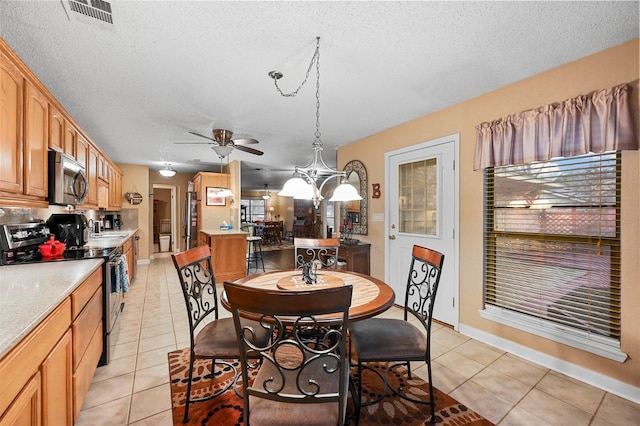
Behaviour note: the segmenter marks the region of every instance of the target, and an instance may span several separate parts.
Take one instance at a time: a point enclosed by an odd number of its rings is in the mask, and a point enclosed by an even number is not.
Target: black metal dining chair
[[[190,357],[185,409],[183,422],[187,422],[189,418],[189,407],[191,403],[209,400],[222,394],[234,384],[235,380],[212,394],[199,398],[192,398],[191,393],[194,363],[196,359],[208,359],[212,360],[211,371],[212,381],[215,377],[215,367],[228,368],[235,370],[233,363],[227,360],[240,359],[237,341],[235,337],[235,328],[232,317],[219,319],[218,302],[218,295],[212,266],[210,246],[200,246],[177,254],[172,254],[172,259],[179,277],[188,315],[190,342]],[[266,331],[258,330],[258,337],[261,342],[268,340],[270,336]]]
[[[225,282],[224,288],[233,316],[240,355],[243,383],[252,385],[244,387],[243,398],[244,405],[243,420],[245,426],[310,425],[345,425],[350,377],[350,368],[346,350],[348,314],[352,295],[352,286],[347,285],[336,287],[297,291],[285,291],[262,289]],[[260,355],[261,364],[251,383],[248,371],[256,365],[247,356],[248,351],[257,351]],[[274,331],[270,342],[262,345],[256,342],[256,336],[261,332],[260,328]],[[327,327],[322,318],[327,313],[339,319],[331,322],[332,327]],[[247,318],[257,321],[262,325],[247,323]],[[313,331],[313,338],[306,338],[309,331]]]
[[[340,242],[338,238],[294,238],[295,269],[300,269],[306,264],[311,263],[317,265],[317,269],[337,269],[338,261],[338,257]]]
[[[362,405],[368,405],[381,401],[387,388],[396,395],[412,402],[429,404],[431,411],[431,421],[435,423],[435,404],[432,380],[431,351],[430,339],[431,335],[432,317],[436,295],[439,284],[444,258],[443,254],[425,247],[413,245],[412,255],[404,303],[404,319],[372,318],[352,323],[350,327],[350,337],[357,359],[358,394]],[[427,366],[429,389],[429,396],[427,400],[418,399],[403,392],[402,388],[397,389],[390,385],[388,378],[390,373],[399,366],[406,366],[408,379],[411,379],[411,361],[424,361]],[[386,362],[390,363],[385,372],[380,375],[385,384],[385,391],[379,397],[365,403],[362,399],[362,372],[367,363]],[[418,327],[409,321],[409,315],[417,319]]]

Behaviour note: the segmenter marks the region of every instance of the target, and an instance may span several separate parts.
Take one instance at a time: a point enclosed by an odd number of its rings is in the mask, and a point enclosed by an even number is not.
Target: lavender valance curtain
[[[477,127],[474,170],[495,166],[523,164],[539,161],[546,161],[555,157],[567,157],[613,150],[637,150],[638,146],[630,104],[631,86],[625,83],[615,87],[598,91],[561,102],[507,116],[491,122],[480,123]]]

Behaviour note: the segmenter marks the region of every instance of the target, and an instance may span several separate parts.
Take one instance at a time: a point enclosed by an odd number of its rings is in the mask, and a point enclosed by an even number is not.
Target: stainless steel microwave
[[[48,176],[48,186],[49,192],[48,199],[50,204],[67,205],[81,205],[84,201],[88,192],[89,183],[85,173],[85,168],[71,157],[62,153],[55,151],[49,151]]]

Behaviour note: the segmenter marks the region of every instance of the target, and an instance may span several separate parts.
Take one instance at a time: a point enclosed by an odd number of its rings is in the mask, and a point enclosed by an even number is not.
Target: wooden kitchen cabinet
[[[2,161],[0,169],[0,205],[5,206],[44,208],[48,207],[48,149],[65,153],[85,165],[89,179],[95,176],[108,183],[113,169],[115,184],[109,204],[102,207],[120,211],[122,207],[122,175],[110,161],[79,127],[63,107],[1,37],[0,40],[0,157]],[[98,208],[98,185],[90,179],[89,192],[83,208],[92,209]]]
[[[48,417],[48,413],[42,413],[42,407],[50,407],[54,404],[69,404],[66,398],[72,398],[72,390],[68,389],[62,395],[50,393],[49,388],[43,389],[43,384],[59,387],[61,384],[51,385],[51,381],[63,380],[63,387],[67,379],[62,377],[70,370],[70,365],[64,364],[65,351],[68,349],[64,340],[71,324],[71,298],[67,298],[14,348],[0,361],[0,376],[2,380],[0,399],[1,424],[31,424],[37,418],[36,424],[43,424],[42,419]],[[16,405],[23,405],[33,403],[34,393],[38,393],[39,402],[38,407],[38,415],[34,417],[34,411],[26,408],[16,409]],[[14,421],[5,423],[5,418],[14,417]],[[34,378],[36,378],[37,390],[31,388],[34,384]],[[18,412],[25,417],[15,417]]]
[[[0,360],[0,425],[73,425],[76,421],[102,353],[102,269],[98,268],[51,313]]]
[[[108,160],[104,155],[100,155],[98,159],[98,179],[99,179],[107,183],[109,182],[109,164]]]
[[[60,340],[43,363],[41,368],[42,384],[42,415],[43,425],[73,425],[74,421],[73,414],[72,383],[71,385],[72,371],[72,333],[69,329]]]
[[[108,210],[117,211],[122,209],[122,176],[120,172],[114,166],[110,165],[108,174],[109,178]]]
[[[70,297],[72,308],[72,320],[71,329],[73,338],[72,351],[72,386],[73,392],[69,395],[73,395],[73,423],[77,420],[82,405],[103,350],[102,331],[103,308],[102,303],[102,272],[101,268],[95,271],[78,287],[74,290]]]
[[[0,426],[14,426],[18,425],[29,426],[36,426],[42,424],[41,404],[41,377],[39,371],[31,378],[23,388],[12,404],[0,418]]]
[[[366,275],[370,275],[370,243],[359,243],[357,244],[341,244],[339,250],[339,258],[347,261],[346,270],[361,273]]]
[[[134,265],[137,260],[134,251],[134,240],[136,237],[137,233],[131,237],[124,242],[122,250],[126,257],[127,261],[127,265],[129,273],[129,279],[131,283],[135,278],[135,265]]]
[[[63,152],[68,155],[75,159],[76,157],[76,147],[77,131],[75,127],[67,120],[65,120],[64,125]]]
[[[0,154],[2,158],[2,167],[0,167],[0,191],[22,194],[23,190],[23,127],[22,123],[23,93],[23,77],[18,68],[0,51],[0,105],[3,105],[0,109]]]
[[[49,106],[49,148],[60,152],[64,152],[64,127],[65,119],[63,115],[58,108],[51,104]]]
[[[43,200],[46,199],[48,192],[48,133],[49,129],[48,122],[48,100],[45,95],[32,84],[29,82],[25,82],[24,137],[24,194],[31,196],[38,197]]]
[[[98,207],[98,159],[100,155],[99,151],[94,145],[89,143],[87,153],[87,162],[85,171],[89,186],[87,196],[85,200],[85,206],[89,208],[93,207],[94,208]]]
[[[222,283],[225,281],[232,281],[246,276],[246,241],[247,233],[235,231],[222,231],[212,233],[202,231],[198,233],[198,245],[210,245],[212,262],[216,283]]]

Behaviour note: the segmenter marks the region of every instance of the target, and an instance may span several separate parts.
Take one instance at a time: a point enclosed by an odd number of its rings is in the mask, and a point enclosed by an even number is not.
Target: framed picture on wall
[[[226,206],[226,198],[217,195],[223,190],[223,188],[211,187],[206,187],[206,206]]]

